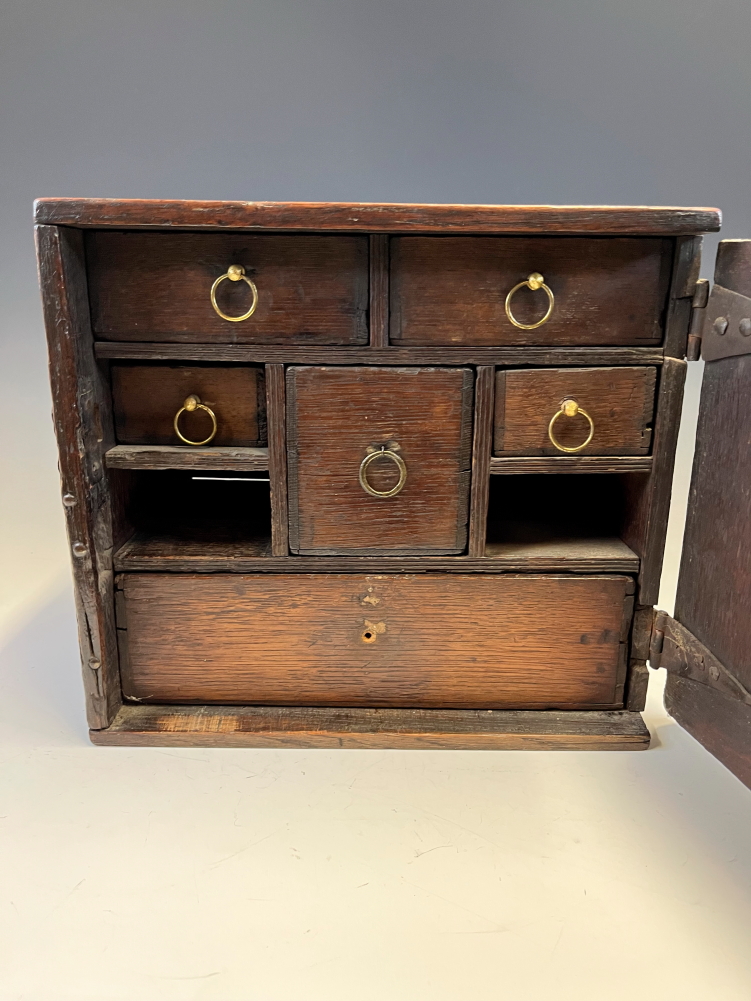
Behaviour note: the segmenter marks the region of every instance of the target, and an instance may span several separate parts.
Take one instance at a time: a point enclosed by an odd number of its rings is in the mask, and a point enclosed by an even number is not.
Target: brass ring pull
[[[370,451],[361,462],[359,470],[359,482],[364,491],[375,497],[386,498],[394,496],[402,490],[406,482],[407,476],[407,468],[403,459],[394,451],[383,446],[378,450]],[[399,479],[396,485],[388,491],[380,491],[373,488],[367,479],[367,471],[371,463],[379,458],[387,458],[392,460],[399,470]]]
[[[509,321],[518,328],[526,330],[536,329],[548,321],[553,311],[555,300],[553,292],[545,283],[542,275],[536,272],[529,275],[527,279],[514,286],[506,296],[504,308]],[[518,321],[511,311],[511,300],[515,293],[524,286],[534,291],[541,289],[546,293],[548,300],[548,308],[544,316],[537,322],[530,324],[525,324]]]
[[[216,417],[213,411],[207,406],[202,404],[198,396],[191,394],[186,399],[181,407],[175,416],[173,424],[175,431],[180,440],[189,445],[198,446],[207,444],[214,438],[217,433],[218,427]],[[183,412],[192,412],[198,409],[203,410],[210,416],[213,427],[211,432],[208,437],[201,441],[193,441],[185,437],[181,432],[179,428],[179,420]]]
[[[591,416],[583,409],[578,404],[575,400],[570,399],[566,399],[561,402],[560,408],[553,416],[548,426],[548,437],[555,448],[564,453],[575,453],[583,450],[593,439],[595,427]],[[576,416],[578,414],[582,415],[588,421],[590,429],[587,437],[584,442],[577,446],[573,447],[564,446],[557,441],[554,434],[554,426],[559,417],[563,416],[570,417]]]
[[[245,269],[240,265],[233,264],[228,268],[227,272],[216,279],[211,287],[210,296],[212,306],[218,316],[225,320],[232,322],[241,322],[251,317],[255,311],[258,303],[258,292],[255,283],[245,275]],[[241,316],[230,316],[221,311],[216,300],[216,291],[221,282],[226,279],[235,282],[243,280],[250,288],[252,293],[252,302],[248,311]]]

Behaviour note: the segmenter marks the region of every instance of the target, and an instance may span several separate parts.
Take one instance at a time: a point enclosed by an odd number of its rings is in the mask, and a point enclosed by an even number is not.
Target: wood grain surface
[[[266,365],[267,405],[269,444],[269,466],[271,510],[272,554],[276,556],[287,556],[289,552],[289,521],[287,459],[286,448],[286,398],[284,366],[279,364]]]
[[[87,716],[90,727],[106,727],[120,706],[121,696],[114,613],[112,555],[117,539],[113,537],[112,506],[109,477],[105,475],[103,455],[114,443],[106,377],[95,360],[89,313],[82,235],[75,231],[41,225],[36,232],[39,273],[48,346],[54,427],[58,446],[61,489],[70,547]]]
[[[96,335],[106,340],[161,341],[220,341],[243,343],[286,343],[347,345],[367,343],[368,275],[368,243],[366,237],[299,234],[294,236],[217,233],[177,233],[89,232],[86,243],[93,322]],[[230,264],[241,264],[258,288],[258,305],[252,317],[242,322],[225,321],[211,308],[210,291],[214,280],[225,273]],[[244,314],[253,299],[247,283],[225,280],[215,292],[220,310],[231,316]]]
[[[475,394],[471,491],[468,554],[472,556],[485,556],[489,491],[490,462],[492,447],[495,380],[495,371],[492,367],[485,366],[477,368]]]
[[[642,473],[649,473],[652,467],[652,456],[643,456],[607,457],[583,455],[558,455],[539,457],[492,457],[490,461],[490,475],[568,474],[580,474],[601,473],[608,474],[637,472]]]
[[[503,365],[509,366],[624,365],[661,365],[663,360],[663,349],[659,347],[496,347],[430,347],[400,348],[392,345],[384,348],[354,347],[255,346],[235,344],[180,344],[98,341],[95,345],[96,357],[102,359],[203,361],[233,363],[420,365]]]
[[[459,237],[399,237],[391,240],[391,342],[401,346],[440,345],[647,345],[660,343],[673,259],[673,241],[650,238],[614,239]],[[534,272],[541,272],[556,298],[552,316],[544,325],[532,330],[517,329],[506,316],[504,305],[507,293]],[[534,323],[543,316],[549,303],[544,292],[522,288],[513,297],[511,310],[520,323]]]
[[[246,448],[228,447],[201,447],[142,445],[118,445],[109,449],[104,456],[105,465],[110,469],[159,470],[176,469],[242,471],[265,471],[269,469],[269,448],[253,447]]]
[[[667,358],[660,372],[652,450],[653,454],[651,472],[647,475],[631,474],[621,477],[626,491],[625,515],[621,537],[641,559],[638,600],[641,605],[654,605],[658,599],[671,497],[676,448],[681,415],[687,364],[685,360]]]
[[[298,575],[219,576],[128,574],[118,578],[124,597],[124,617],[117,625],[127,629],[128,662],[122,665],[124,695],[143,701],[314,705],[485,708],[516,707],[615,707],[619,674],[630,623],[628,597],[634,583],[627,577],[413,575]]]
[[[692,482],[690,491],[676,606],[675,617],[745,685],[751,689],[751,547],[748,540],[751,521],[751,405],[751,354],[705,363]]]
[[[414,553],[435,554],[460,552],[466,547],[471,453],[473,373],[468,369],[293,367],[287,371],[287,435],[289,474],[290,545],[293,552],[312,555]],[[359,484],[359,469],[369,447],[379,448],[395,440],[401,448],[399,454],[407,466],[407,483],[398,495],[382,498],[369,495]],[[395,462],[378,459],[368,468],[368,480],[376,490],[390,490],[399,480]]]
[[[228,540],[222,534],[207,537],[205,533],[197,540],[166,531],[137,534],[127,539],[114,555],[114,567],[120,571],[208,573],[346,573],[350,572],[397,573],[449,572],[454,573],[502,573],[511,572],[638,573],[640,560],[618,537],[550,538],[528,541],[489,541],[481,557],[385,556],[355,557],[292,556],[273,554],[264,536]]]
[[[35,203],[35,222],[86,227],[221,229],[322,230],[369,232],[415,231],[419,232],[576,233],[668,235],[701,233],[720,229],[721,214],[718,209],[700,207],[474,205],[374,203],[209,201],[80,198],[40,198]]]
[[[650,367],[592,368],[503,370],[497,372],[494,432],[494,453],[501,456],[542,455],[560,456],[561,452],[551,442],[548,432],[549,422],[559,410],[563,399],[574,399],[589,415],[594,423],[594,434],[590,443],[577,455],[640,455],[649,452],[654,401],[656,370]],[[588,421],[582,416],[567,417],[563,415],[555,421],[554,436],[564,446],[575,447],[585,441],[590,431]]]
[[[150,706],[125,704],[109,728],[91,732],[91,740],[96,745],[157,746],[355,748],[511,750],[641,750],[649,747],[650,735],[639,713],[618,711],[490,711],[351,708]]]
[[[263,368],[249,366],[223,367],[208,365],[112,364],[111,369],[113,409],[116,437],[119,444],[136,445],[169,445],[190,448],[181,442],[174,428],[174,418],[188,396],[195,395],[215,413],[218,430],[207,449],[224,446],[248,447],[265,445],[267,440],[266,423],[266,398]],[[181,413],[179,424],[182,433],[191,440],[202,441],[212,432],[211,417],[203,410]]]

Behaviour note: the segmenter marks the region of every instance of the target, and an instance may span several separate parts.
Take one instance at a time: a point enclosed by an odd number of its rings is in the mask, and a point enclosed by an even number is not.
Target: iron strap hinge
[[[699,360],[701,352],[702,335],[710,288],[708,279],[699,279],[696,283],[694,294],[692,300],[692,308],[687,347],[687,360],[692,361]]]

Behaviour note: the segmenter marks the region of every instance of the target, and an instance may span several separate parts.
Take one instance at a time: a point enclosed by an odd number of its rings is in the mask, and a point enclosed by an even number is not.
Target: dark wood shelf
[[[490,461],[490,475],[576,474],[649,473],[652,468],[652,456],[588,456],[533,456],[511,457],[492,457]]]
[[[639,557],[618,538],[575,539],[533,542],[488,543],[485,557],[449,556],[438,557],[422,556],[292,556],[272,557],[269,537],[192,540],[165,533],[142,533],[125,543],[114,556],[114,570],[121,572],[134,571],[229,573],[351,573],[393,573],[447,572],[465,573],[556,572],[594,573],[605,572],[638,573]]]
[[[267,471],[269,467],[268,447],[205,447],[142,445],[117,445],[107,451],[104,457],[106,467],[111,468],[142,470],[166,470],[171,469],[204,470]]]
[[[95,356],[102,359],[157,361],[225,362],[238,364],[269,363],[323,365],[495,365],[521,367],[560,366],[661,365],[665,354],[661,346],[632,347],[628,346],[598,346],[558,347],[536,346],[480,347],[465,346],[427,347],[403,347],[392,345],[377,348],[280,344],[174,343],[135,341],[96,341]]]

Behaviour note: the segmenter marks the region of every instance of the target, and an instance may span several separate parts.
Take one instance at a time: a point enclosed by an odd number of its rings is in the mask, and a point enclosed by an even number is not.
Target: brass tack
[[[79,542],[74,542],[71,547],[73,555],[79,558],[81,558],[87,555],[88,551],[87,547],[83,543]]]

